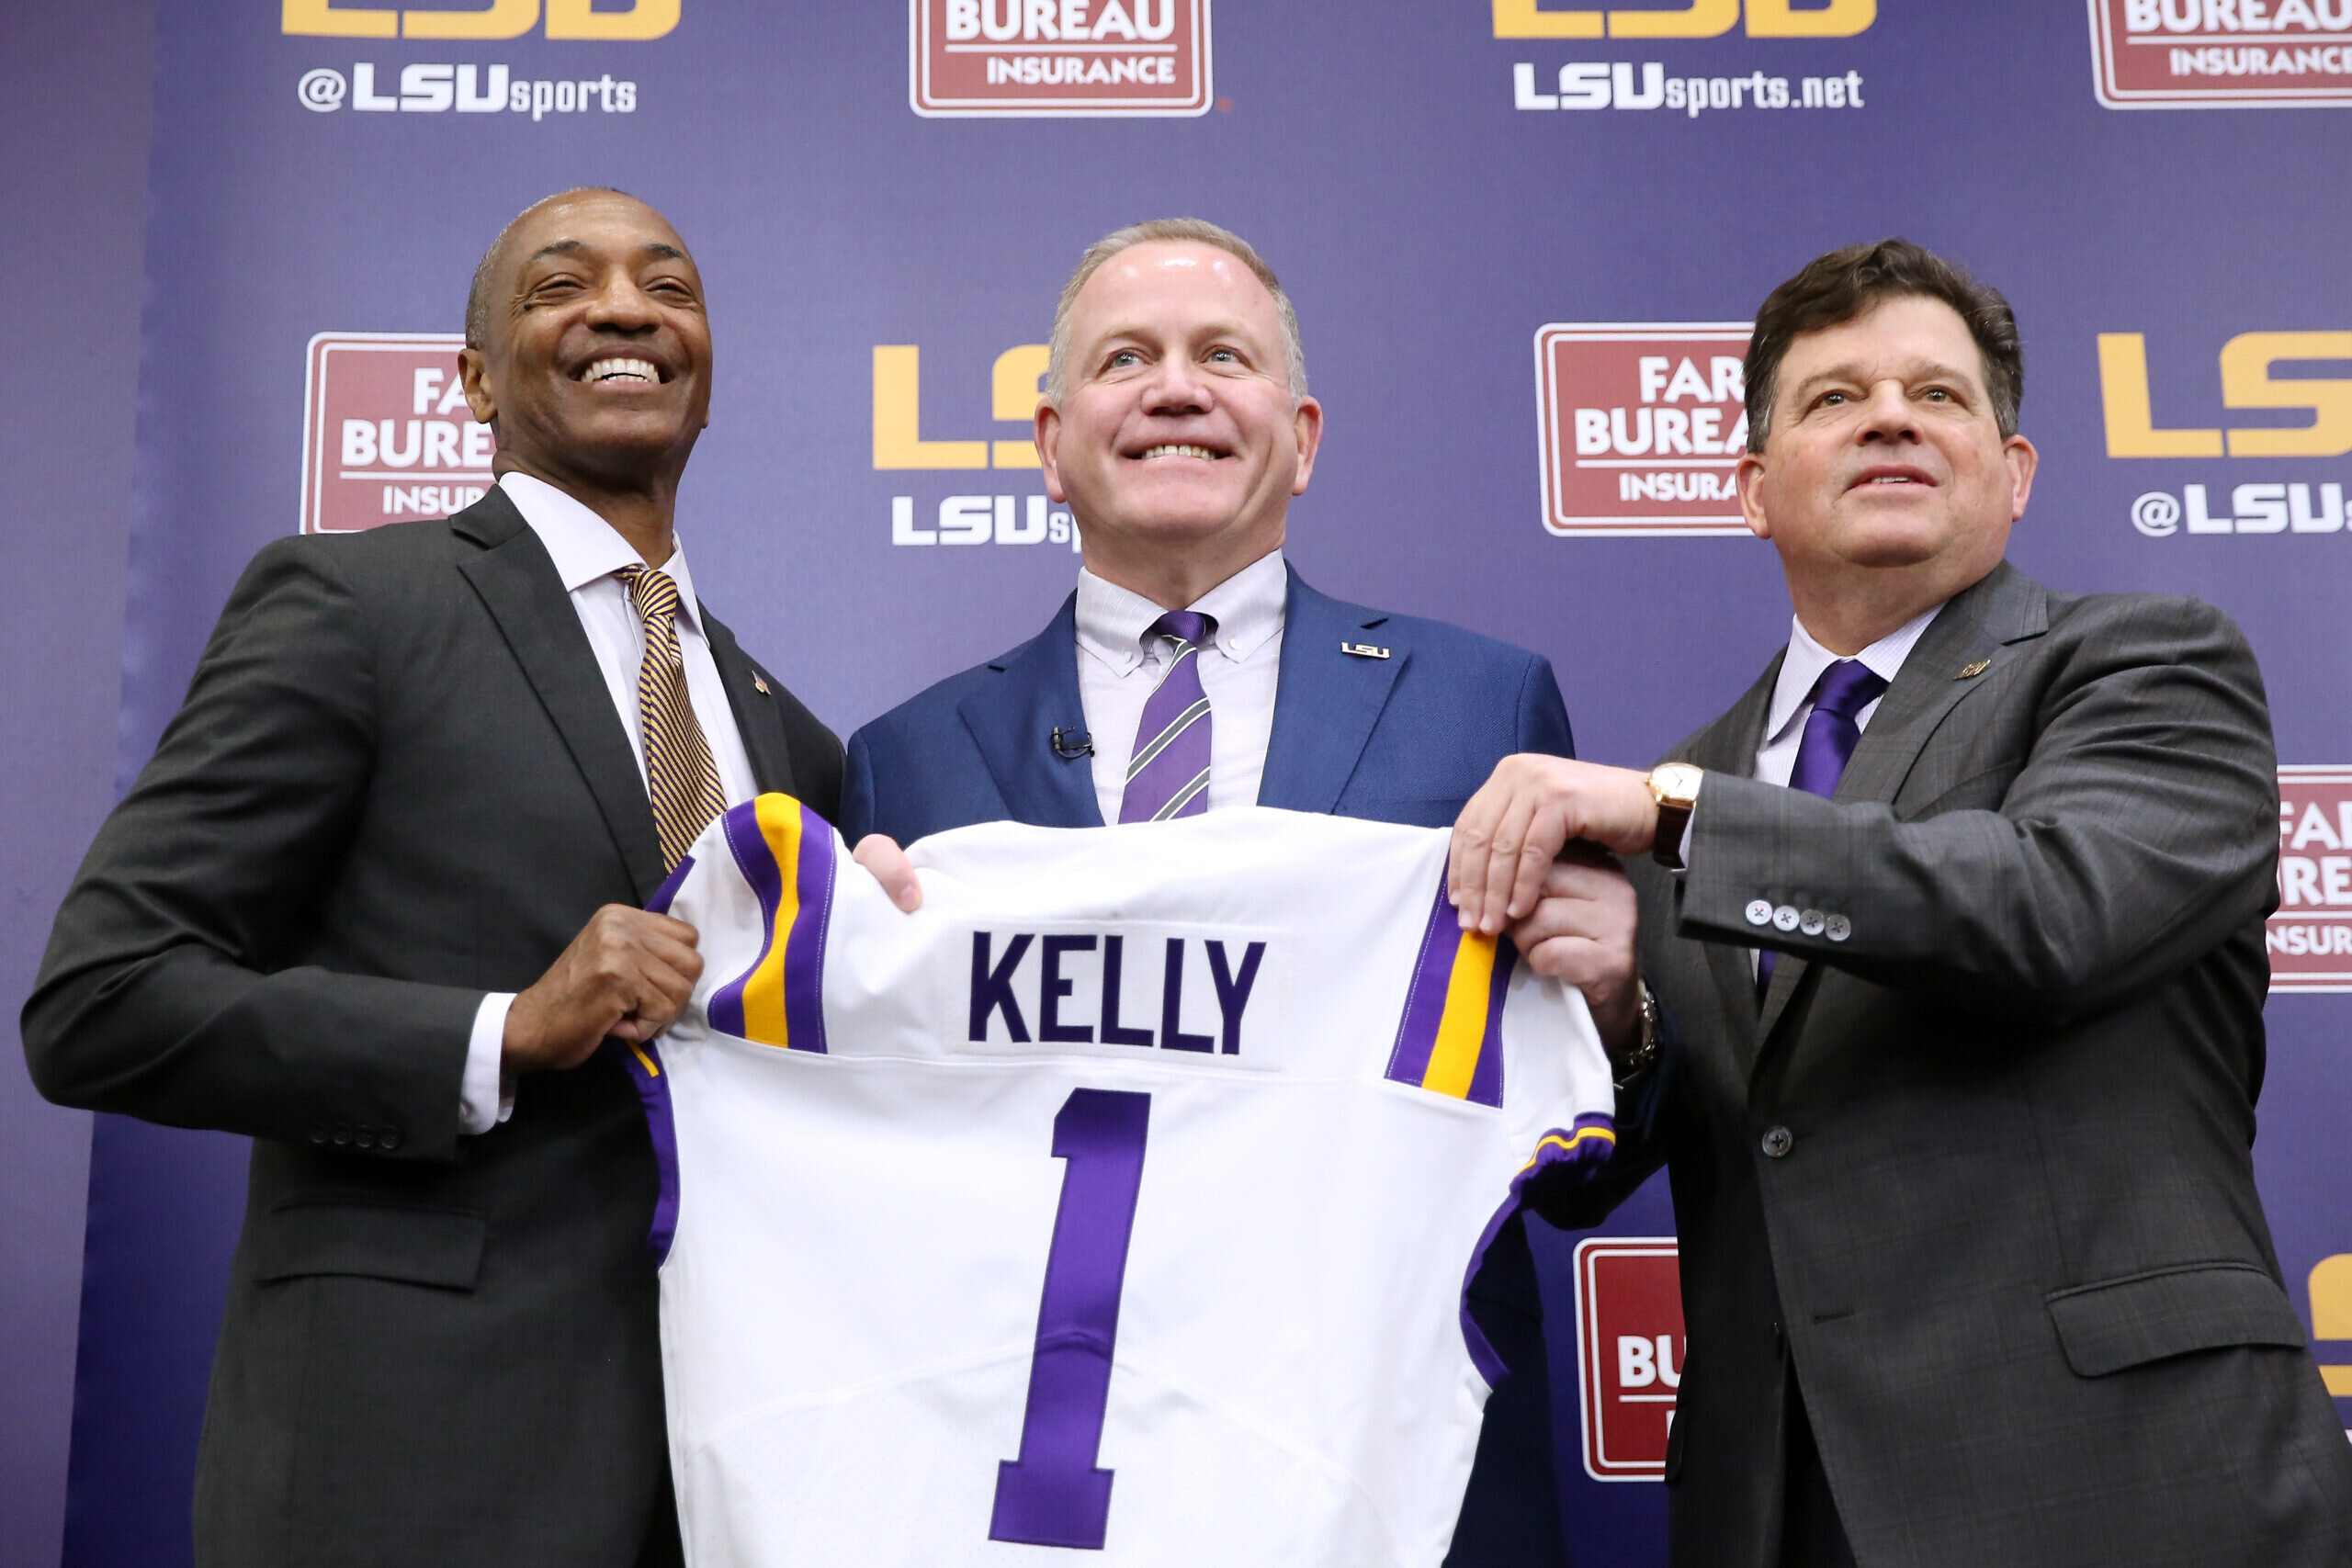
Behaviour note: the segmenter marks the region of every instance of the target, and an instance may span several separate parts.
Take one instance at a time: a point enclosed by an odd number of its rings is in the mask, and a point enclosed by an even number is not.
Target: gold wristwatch
[[[1653,859],[1670,869],[1682,870],[1681,845],[1684,831],[1694,809],[1704,771],[1686,762],[1671,761],[1659,764],[1649,773],[1647,782],[1657,808],[1657,821],[1652,846]]]

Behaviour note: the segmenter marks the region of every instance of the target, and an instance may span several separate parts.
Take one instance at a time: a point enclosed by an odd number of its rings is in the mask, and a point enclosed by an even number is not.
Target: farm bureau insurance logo
[[[489,426],[474,422],[458,383],[456,362],[462,333],[326,333],[310,340],[306,380],[300,531],[306,534],[355,532],[405,519],[446,517],[481,499],[492,479],[493,443]]]
[[[914,112],[924,117],[1132,117],[1203,115],[1213,102],[1209,0],[910,0],[910,99]]]
[[[1742,365],[1752,327],[1747,323],[1550,323],[1537,330],[1535,344],[1544,527],[1556,536],[1746,535],[1732,476],[1747,440]]]
[[[2278,772],[2280,797],[2279,906],[2267,921],[2266,936],[2273,992],[2352,992],[2352,767],[2337,765],[2281,765]]]
[[[2099,102],[2111,109],[2319,107],[2352,104],[2352,0],[2089,0],[2095,91]]]
[[[1679,1285],[1678,1243],[1675,1237],[1589,1237],[1577,1244],[1574,1261],[1583,1456],[1586,1473],[1598,1482],[1663,1480],[1668,1447],[1687,1347]]]

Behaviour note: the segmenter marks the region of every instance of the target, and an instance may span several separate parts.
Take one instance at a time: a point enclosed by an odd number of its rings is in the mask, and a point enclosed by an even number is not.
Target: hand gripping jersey
[[[665,888],[671,912],[698,927],[706,967],[690,1007],[655,1049],[630,1052],[665,1172],[656,1231],[670,1441],[688,1561],[696,1567],[949,1568],[958,1564],[1329,1568],[1439,1564],[1460,1506],[1489,1385],[1503,1373],[1463,1310],[1464,1283],[1529,1173],[1552,1161],[1600,1162],[1613,1144],[1610,1072],[1579,994],[1517,965],[1509,945],[1461,933],[1444,897],[1445,832],[1257,808],[1108,829],[968,827],[913,845],[926,901],[912,917],[895,908],[824,822],[791,798],[771,794],[725,814]]]

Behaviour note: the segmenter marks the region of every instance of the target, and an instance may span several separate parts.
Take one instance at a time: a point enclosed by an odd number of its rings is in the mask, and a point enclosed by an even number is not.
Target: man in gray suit
[[[270,544],[241,581],[152,761],[101,830],[62,909],[22,1032],[36,1083],[55,1100],[254,1138],[248,1198],[210,1388],[194,1502],[199,1564],[651,1568],[681,1558],[668,1473],[650,1229],[658,1178],[641,1110],[608,1040],[647,1040],[682,1007],[700,966],[693,928],[640,908],[716,810],[772,789],[836,810],[842,747],[698,603],[673,526],[676,483],[708,416],[712,347],[696,267],[670,224],[633,197],[593,189],[548,198],[513,221],[477,272],[459,368],[470,407],[495,430],[498,486],[454,519]]]
[[[2275,902],[2276,766],[2260,673],[2239,631],[2213,607],[2180,598],[2059,595],[2003,561],[2007,532],[2026,509],[2037,456],[2016,428],[2022,374],[2014,319],[2000,296],[1919,247],[1894,240],[1818,257],[1764,302],[1747,361],[1750,444],[1736,478],[1748,525],[1777,547],[1796,613],[1790,643],[1740,701],[1649,773],[1545,758],[1509,758],[1457,824],[1455,894],[1465,921],[1510,931],[1540,973],[1591,964],[1599,919],[1589,873],[1552,862],[1576,838],[1634,857],[1642,972],[1678,1033],[1649,1135],[1629,1138],[1605,1190],[1552,1195],[1551,1218],[1588,1224],[1665,1159],[1675,1191],[1689,1350],[1667,1461],[1674,1562],[1692,1568],[2310,1564],[2352,1562],[2352,1455],[2304,1345],[2256,1194],[2249,1154],[2264,1060],[2265,917]]]

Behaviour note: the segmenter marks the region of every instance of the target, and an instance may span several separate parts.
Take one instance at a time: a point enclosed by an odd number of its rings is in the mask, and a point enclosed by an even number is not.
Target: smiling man
[[[156,754],[101,831],[59,917],[22,1032],[36,1083],[59,1101],[254,1137],[249,1199],[216,1360],[195,1497],[197,1561],[221,1568],[324,1563],[631,1568],[676,1561],[648,1233],[658,1181],[644,1121],[613,1045],[658,1033],[683,1003],[700,967],[693,928],[641,909],[687,845],[723,807],[771,788],[835,809],[839,745],[702,607],[673,525],[677,480],[708,418],[713,351],[699,276],[681,239],[650,207],[612,190],[554,196],[513,220],[476,271],[459,367],[469,405],[495,432],[497,487],[456,518],[269,545],[239,583]]]
[[[1464,922],[1510,931],[1540,973],[1579,955],[1584,897],[1548,864],[1569,839],[1637,857],[1642,970],[1681,1036],[1650,1138],[1628,1138],[1598,1189],[1546,1196],[1559,1224],[1589,1224],[1665,1160],[1675,1190],[1689,1352],[1665,1468],[1677,1568],[1928,1568],[2008,1562],[2063,1568],[2150,1562],[2278,1568],[2339,1564],[2352,1532],[2352,1460],[2280,1276],[2251,1171],[2278,816],[2273,745],[2260,676],[2245,639],[2221,612],[2190,599],[2056,594],[2003,561],[2037,466],[2018,424],[2023,372],[2014,316],[2001,296],[1918,246],[1894,240],[1822,255],[1765,300],[1747,359],[1750,447],[1737,473],[1747,524],[1777,548],[1796,613],[1788,646],[1739,702],[1648,773],[1527,756],[1505,761],[1457,825],[1455,895]]]
[[[843,831],[907,840],[999,818],[1069,828],[1164,818],[1253,804],[1430,826],[1449,824],[1490,769],[1509,752],[1572,755],[1569,725],[1553,672],[1544,659],[1448,626],[1333,601],[1307,586],[1283,558],[1290,501],[1308,489],[1323,432],[1323,409],[1310,394],[1295,314],[1271,268],[1236,234],[1198,220],[1165,220],[1120,230],[1090,247],[1060,295],[1035,432],[1048,494],[1068,505],[1080,530],[1084,564],[1076,590],[1041,635],[930,689],[853,736],[843,795]],[[1535,1565],[1562,1562],[1540,1307],[1522,1222],[1512,1219],[1471,1288],[1474,1315],[1513,1373],[1491,1400],[1450,1562]],[[1625,1043],[1638,1025],[1619,979],[1632,971],[1632,897],[1614,870],[1590,870],[1578,916],[1599,930],[1571,961],[1572,977],[1617,1010],[1594,1010],[1605,1039]]]

